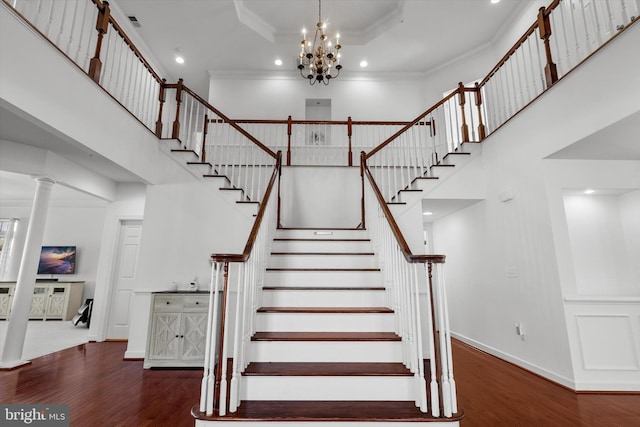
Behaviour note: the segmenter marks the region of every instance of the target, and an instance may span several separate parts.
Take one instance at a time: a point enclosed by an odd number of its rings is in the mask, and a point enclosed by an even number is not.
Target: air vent
[[[141,27],[141,25],[138,20],[135,16],[128,16],[128,18],[135,28],[136,27]]]

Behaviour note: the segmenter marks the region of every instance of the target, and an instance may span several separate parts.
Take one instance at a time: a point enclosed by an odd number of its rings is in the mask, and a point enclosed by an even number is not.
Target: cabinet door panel
[[[178,358],[180,343],[180,331],[181,313],[154,313],[153,318],[153,328],[151,336],[152,340],[150,350],[149,359],[162,360],[169,360]]]
[[[207,320],[207,312],[203,313],[183,313],[183,338],[181,360],[193,360],[204,359],[206,338]]]
[[[30,317],[35,318],[43,318],[46,312],[47,302],[49,295],[49,286],[37,286],[34,288],[34,292],[31,304]]]
[[[9,314],[11,307],[12,296],[11,295],[11,286],[0,286],[0,317],[6,318]]]
[[[50,295],[48,305],[46,309],[46,314],[47,318],[62,318],[64,314],[65,310],[65,304],[68,291],[67,287],[63,286],[54,286]]]

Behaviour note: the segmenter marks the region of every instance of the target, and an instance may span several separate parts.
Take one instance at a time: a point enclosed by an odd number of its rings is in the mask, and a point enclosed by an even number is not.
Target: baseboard
[[[574,381],[568,378],[562,376],[516,357],[492,347],[481,343],[472,339],[451,331],[451,336],[469,345],[517,366],[543,378],[575,391],[576,389],[576,385]]]
[[[143,360],[145,357],[145,352],[143,351],[126,351],[124,355],[123,360]]]
[[[606,382],[588,382],[580,381],[576,383],[576,392],[586,394],[594,393],[601,394],[599,393],[610,394],[640,394],[640,386],[637,382],[633,383],[622,383],[618,382],[614,383]]]

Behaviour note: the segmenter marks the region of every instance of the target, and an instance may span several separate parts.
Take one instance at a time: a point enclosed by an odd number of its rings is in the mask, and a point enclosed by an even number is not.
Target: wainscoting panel
[[[633,370],[639,369],[638,357],[635,346],[630,315],[622,314],[620,315],[576,315],[580,348],[583,360],[583,370]]]
[[[595,391],[640,391],[640,297],[576,297],[565,298],[565,310],[575,378],[576,390]]]

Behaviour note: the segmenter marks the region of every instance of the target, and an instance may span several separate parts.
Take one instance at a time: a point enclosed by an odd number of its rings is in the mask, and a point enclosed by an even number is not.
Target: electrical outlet
[[[516,333],[519,337],[520,336],[523,341],[525,340],[525,336],[524,329],[522,324],[516,321],[515,326]]]

